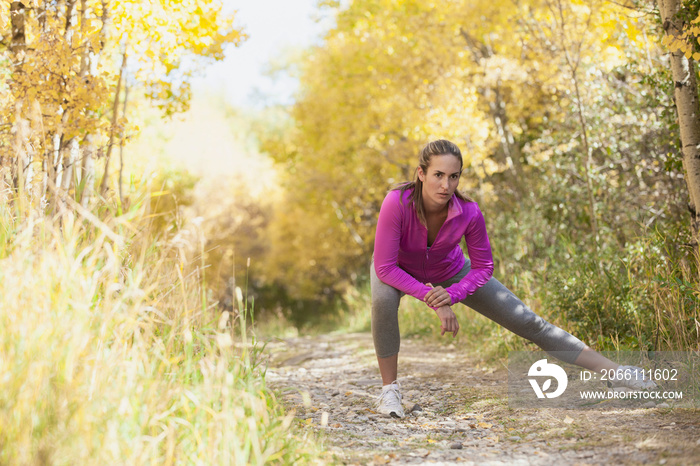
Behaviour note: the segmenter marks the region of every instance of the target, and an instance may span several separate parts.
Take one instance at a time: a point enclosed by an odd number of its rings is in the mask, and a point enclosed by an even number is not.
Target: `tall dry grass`
[[[314,462],[318,452],[310,439],[294,430],[292,414],[286,414],[273,394],[266,388],[259,348],[253,345],[242,316],[216,313],[207,297],[204,270],[191,259],[201,253],[202,238],[192,224],[170,239],[149,238],[147,213],[138,206],[117,219],[103,214],[101,220],[68,210],[52,219],[14,209],[20,204],[6,197],[0,200],[0,464],[285,464]]]

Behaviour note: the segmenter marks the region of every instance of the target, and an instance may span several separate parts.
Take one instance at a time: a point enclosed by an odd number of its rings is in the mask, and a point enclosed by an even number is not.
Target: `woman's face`
[[[451,154],[445,154],[432,156],[426,173],[419,166],[418,171],[418,176],[423,184],[422,193],[424,205],[428,210],[436,210],[446,206],[458,186],[461,172],[461,168],[459,158]]]

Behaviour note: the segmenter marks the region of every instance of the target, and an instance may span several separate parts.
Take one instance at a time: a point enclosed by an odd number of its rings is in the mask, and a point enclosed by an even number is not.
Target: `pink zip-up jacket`
[[[466,262],[460,243],[463,236],[466,240],[467,252],[471,261],[471,269],[466,276],[446,289],[454,304],[472,294],[493,276],[493,258],[483,216],[476,202],[464,201],[453,195],[448,203],[448,214],[431,247],[427,246],[427,228],[420,221],[410,200],[412,189],[408,189],[402,194],[400,190],[392,190],[386,196],[381,207],[377,224],[374,251],[374,265],[378,278],[387,284],[422,301],[431,288],[425,283],[436,284],[452,277],[460,271]]]

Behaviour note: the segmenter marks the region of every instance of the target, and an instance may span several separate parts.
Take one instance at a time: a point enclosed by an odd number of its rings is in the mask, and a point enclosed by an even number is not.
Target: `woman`
[[[460,327],[451,306],[461,302],[513,332],[535,343],[547,352],[557,352],[556,356],[571,355],[567,361],[593,371],[619,369],[632,372],[631,380],[621,380],[619,384],[636,389],[650,389],[656,385],[637,374],[640,368],[618,365],[589,348],[580,340],[536,315],[496,279],[492,278],[493,260],[483,216],[476,203],[457,190],[463,165],[461,153],[456,145],[446,140],[437,140],[426,145],[421,151],[415,181],[404,184],[388,193],[381,207],[377,224],[373,263],[370,268],[372,297],[372,333],[383,385],[377,408],[380,413],[399,418],[404,416],[397,379],[400,338],[398,323],[398,308],[401,297],[408,294],[424,302],[436,312],[441,324],[442,336],[447,332],[455,337]],[[469,261],[465,257],[459,243],[465,237]]]

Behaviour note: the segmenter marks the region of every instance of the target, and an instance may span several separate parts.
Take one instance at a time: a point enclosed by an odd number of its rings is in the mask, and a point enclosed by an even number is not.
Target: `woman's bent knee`
[[[398,301],[394,299],[388,298],[376,298],[372,300],[371,306],[373,315],[391,315],[398,314]]]

